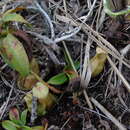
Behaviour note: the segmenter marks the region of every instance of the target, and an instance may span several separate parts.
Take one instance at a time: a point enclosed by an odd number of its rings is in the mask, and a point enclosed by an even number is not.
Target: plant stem
[[[61,93],[63,92],[57,89],[52,86],[51,86],[43,80],[42,81],[41,77],[38,76],[35,72],[31,71],[30,73],[35,76],[35,77],[38,81],[42,83],[54,92],[57,93]]]
[[[51,39],[54,39],[55,37],[54,27],[50,18],[46,12],[45,10],[44,12],[44,10],[37,1],[34,1],[35,4],[39,11],[44,15],[48,22],[51,30]]]
[[[127,8],[116,12],[111,11],[110,6],[110,0],[103,0],[104,9],[106,13],[112,17],[116,17],[120,15],[124,15],[130,13],[130,6],[127,6]]]
[[[69,52],[67,47],[64,41],[62,41],[63,43],[63,45],[65,49],[65,51],[69,60],[72,67],[75,72],[77,72],[76,68],[75,67],[72,59]]]
[[[69,60],[72,67],[75,72],[77,73],[77,71],[74,65],[74,63],[71,57],[66,45],[64,41],[63,40],[63,45],[65,49],[65,51]],[[87,102],[90,109],[93,109],[93,107],[90,101],[87,93],[85,89],[84,88],[83,93],[85,98]]]

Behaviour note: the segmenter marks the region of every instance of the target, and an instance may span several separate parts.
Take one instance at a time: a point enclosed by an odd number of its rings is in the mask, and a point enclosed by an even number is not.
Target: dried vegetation
[[[10,9],[14,9],[20,7],[24,8],[16,11],[21,15],[22,15],[31,26],[15,22],[9,26],[14,26],[17,31],[12,33],[22,42],[28,56],[31,65],[32,57],[36,59],[37,63],[31,66],[32,71],[28,77],[21,77],[17,72],[12,70],[3,60],[0,56],[0,118],[1,122],[8,119],[10,109],[16,107],[19,109],[20,113],[27,108],[24,98],[30,91],[35,85],[38,80],[49,88],[51,93],[54,97],[56,103],[50,107],[45,113],[39,116],[37,112],[37,97],[31,97],[31,101],[32,105],[28,113],[27,120],[27,126],[34,126],[43,125],[44,128],[38,127],[34,129],[38,130],[42,129],[55,130],[117,130],[125,130],[130,129],[130,72],[129,74],[130,68],[130,24],[128,11],[124,14],[120,16],[116,16],[112,11],[112,17],[104,11],[103,0],[4,0],[0,2],[0,9],[2,13]],[[113,7],[114,11],[121,11],[127,7],[129,3],[123,4],[121,0],[119,1],[113,0],[115,3]],[[21,89],[21,86],[26,87]]]

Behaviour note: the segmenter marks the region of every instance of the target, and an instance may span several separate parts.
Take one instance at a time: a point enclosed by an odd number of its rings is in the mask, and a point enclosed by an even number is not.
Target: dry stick
[[[99,5],[98,14],[96,22],[96,31],[98,31],[100,29],[102,28],[100,28],[103,23],[105,19],[105,13],[102,9],[102,0]]]
[[[71,57],[68,50],[64,41],[63,40],[63,45],[66,51],[68,57],[70,61],[72,67],[75,72],[77,73],[77,71],[74,65]],[[92,105],[87,94],[86,90],[84,88],[83,93],[85,98],[90,109],[93,109]]]
[[[47,13],[43,10],[37,1],[35,1],[33,2],[37,5],[36,6],[39,10],[46,18],[50,26],[51,32],[51,39],[54,39],[55,38],[55,34],[53,25],[50,18]]]
[[[53,41],[51,42],[56,43],[57,43],[64,40],[69,38],[77,34],[81,29],[83,23],[85,23],[90,16],[92,12],[97,0],[94,0],[94,1],[90,10],[87,15],[86,17],[85,15],[85,18],[82,24],[78,27],[74,29],[67,35],[63,36],[59,38],[57,38]],[[41,37],[42,39],[42,36]],[[39,38],[40,38],[40,37],[39,36]],[[50,38],[50,40],[51,40],[51,39]]]
[[[92,103],[91,103],[87,93],[84,89],[83,91],[85,99],[86,100],[88,105],[90,109],[93,109]]]
[[[41,35],[37,33],[29,31],[26,32],[29,33],[44,41],[45,44],[50,45],[56,45],[56,43],[60,42],[69,38],[75,35],[79,32],[81,28],[77,27],[72,30],[68,32],[66,32],[66,35],[62,36],[59,38],[53,39],[55,38],[51,39],[46,36]],[[29,9],[38,10],[35,8],[27,8]]]
[[[120,61],[129,68],[130,68],[130,65],[120,58],[121,56],[119,52],[106,40],[95,31],[90,27],[88,25],[84,25],[86,26],[82,26],[84,27],[83,30],[83,31],[89,35],[91,36],[89,37],[96,42],[102,49],[103,47],[103,51],[104,49],[105,51],[113,56]],[[94,35],[90,35],[89,31],[91,32],[92,30],[92,34]],[[97,36],[98,38],[99,39],[96,38]],[[105,45],[103,45],[104,42]],[[91,30],[89,30],[90,28]]]
[[[89,37],[96,42],[101,48],[113,56],[120,61],[122,61],[122,63],[128,67],[129,69],[130,67],[130,65],[123,60],[119,58],[121,57],[120,53],[116,50],[118,49],[115,48],[106,40],[97,32],[92,29],[89,25],[85,24],[83,26],[82,24],[82,29],[86,34],[91,36]],[[76,21],[69,15],[70,19],[68,18],[70,21],[74,23],[75,21],[75,25],[73,26],[80,26],[81,24]],[[90,35],[90,34],[90,32],[93,34],[93,35]],[[62,22],[66,22],[64,21],[61,19]]]
[[[107,58],[110,64],[119,77],[121,79],[128,91],[129,93],[130,91],[130,86],[126,79],[124,77],[121,73],[117,68],[108,55]]]
[[[117,84],[119,86],[118,89],[118,96],[120,100],[120,102],[121,102],[123,106],[125,106],[126,109],[128,109],[128,108],[121,96],[120,90],[120,86],[122,82],[119,78]],[[127,46],[123,48],[120,52],[121,52],[121,56],[123,56],[121,58],[123,59],[130,49],[130,45],[128,44]],[[122,71],[122,62],[120,60],[119,65],[119,67],[118,68],[121,73]]]
[[[94,0],[94,1],[90,9],[90,11],[88,12],[88,14],[85,16],[85,18],[79,27],[79,30],[81,30],[82,26],[87,20],[89,18],[93,10],[94,7],[95,5],[97,0]],[[85,98],[90,109],[93,109],[91,102],[90,101],[87,93],[85,89],[83,90],[83,93]],[[83,83],[83,80],[86,80],[85,75],[84,75],[86,73],[85,71],[86,69],[83,70],[84,73],[81,79],[84,78],[84,79],[82,80],[82,83]],[[85,84],[86,82],[84,84],[81,84],[86,87],[88,85],[89,82],[89,80],[87,80],[88,81],[87,84]],[[88,66],[89,67],[89,65]],[[87,66],[86,67],[87,67]],[[88,72],[89,73],[89,72]],[[90,77],[90,76],[89,77]]]
[[[81,42],[80,55],[80,65],[81,63],[80,68],[80,78],[82,74],[82,70],[83,58],[83,43],[84,35],[82,34],[81,38]]]
[[[6,86],[10,87],[12,90],[13,86],[11,85],[10,85],[8,81],[2,76],[1,77],[2,81],[3,79],[4,84],[6,84]],[[17,89],[18,92],[24,94],[25,94],[27,93],[21,90],[19,90]],[[14,91],[16,94],[15,88]]]
[[[90,63],[89,62],[90,56],[89,55],[90,47],[92,42],[88,37],[88,39],[85,50],[85,55],[84,59],[83,68],[82,77],[81,75],[82,79],[86,79],[87,81],[86,77],[90,77],[89,78],[88,83],[84,86],[88,86],[88,84],[90,80],[91,76]],[[86,74],[87,70],[89,74],[90,73],[89,75],[90,75],[90,76],[85,76],[87,75]]]
[[[73,69],[77,74],[77,71],[75,67],[71,57],[68,50],[64,41],[63,40],[63,45],[65,49],[70,62]],[[83,93],[85,98],[90,109],[93,109],[92,105],[87,94],[86,90],[84,88]]]
[[[87,87],[90,80],[91,76],[88,75],[87,76],[87,77],[89,76],[89,80],[87,79],[87,83],[88,84],[84,84],[86,83],[84,80],[86,80],[86,77],[85,79],[86,76],[85,76],[86,70],[85,68],[87,67],[87,66],[85,67],[84,66],[83,73],[81,80],[82,79],[81,81],[83,86],[85,86],[86,89],[86,85]],[[91,14],[93,9],[95,5],[97,0],[94,0],[94,1],[90,10],[85,18],[83,22],[80,26],[81,27],[77,27],[79,28],[77,32],[81,30],[82,24],[85,23]],[[85,89],[84,88],[83,93],[85,98],[90,109],[93,109],[92,105],[90,101],[87,93]],[[88,64],[88,70],[89,70],[90,70],[89,64]],[[73,68],[75,68],[74,66]],[[77,72],[76,70],[75,72]],[[85,66],[85,63],[84,64]],[[87,74],[90,72],[88,71],[89,72]]]
[[[126,54],[127,54],[130,49],[130,44],[127,45],[127,46],[123,48],[120,52],[121,52],[121,59],[123,59]],[[120,73],[122,69],[122,61],[119,62],[119,68],[118,66]],[[121,84],[121,80],[120,81],[119,79],[118,84]]]
[[[92,5],[90,0],[86,0],[86,1],[88,5],[88,7],[90,10]]]
[[[88,109],[90,108],[84,107],[79,105],[80,108],[87,111],[95,114],[100,116],[101,117],[106,118],[104,119],[110,120],[108,117],[103,114],[100,113],[94,110]]]
[[[85,54],[83,66],[83,71],[81,77],[81,84],[83,88],[87,88],[85,87],[88,86],[89,83],[91,78],[91,73],[89,59],[89,54],[90,46],[92,41],[88,40],[85,51]],[[86,89],[83,90],[84,96],[90,109],[93,109],[93,107],[90,101],[86,91],[84,90]],[[87,71],[87,76],[86,74]]]
[[[92,29],[89,25],[85,24],[82,26],[83,31],[89,35],[91,39],[95,41],[99,46],[105,50],[107,50],[107,52],[111,54],[113,56],[120,61],[123,61],[121,62],[129,68],[130,68],[130,65],[120,58],[121,56],[117,49],[116,49],[106,40],[97,32]],[[90,35],[90,31],[91,33],[94,35]],[[78,22],[77,24],[79,24]],[[104,44],[106,45],[103,45]]]
[[[2,113],[6,105],[6,102],[5,102],[1,105],[0,110],[0,115]]]
[[[60,37],[61,38],[57,38],[53,40],[52,37],[50,40],[47,36],[43,36],[34,32],[31,32],[29,31],[27,32],[33,35],[38,37],[38,38],[43,40],[47,45],[51,44],[55,44],[62,41],[67,39],[77,34],[81,29],[82,24],[86,22],[86,21],[89,17],[90,16],[95,5],[97,0],[94,0],[92,7],[89,12],[85,18],[83,22],[80,26],[75,28],[69,32],[69,33],[65,35]],[[53,26],[53,24],[52,24],[50,19],[48,15],[46,13],[40,6],[36,1],[36,5],[37,4],[39,10],[45,15],[48,21],[51,25],[49,26]],[[53,31],[54,29],[53,28],[55,27],[51,27],[52,32],[55,32]],[[36,10],[37,9],[33,8],[34,9]]]
[[[60,130],[64,130],[63,129],[71,119],[73,117],[69,117],[65,122],[60,129]]]
[[[93,11],[94,8],[97,1],[98,0],[94,0],[94,1],[88,13],[85,17],[85,20],[82,22],[85,23],[87,21]]]
[[[77,34],[80,30],[81,29],[77,27],[72,30],[68,32],[66,32],[67,34],[63,36],[59,37],[61,38],[57,38],[54,40],[50,39],[46,36],[41,35],[37,33],[29,31],[26,32],[29,33],[44,41],[45,44],[50,45],[55,44],[62,41],[67,39]]]
[[[121,59],[120,58],[121,55],[120,54],[117,50],[118,49],[116,49],[106,40],[101,36],[100,35],[99,33],[95,31],[88,25],[84,23],[82,26],[82,30],[86,33],[87,33],[88,36],[90,32],[94,35],[91,35],[90,38],[96,42],[99,46],[105,50],[110,54],[120,61],[123,61],[121,62],[129,68],[130,68],[130,65],[123,60]],[[73,19],[71,16],[71,15],[68,14],[69,17],[71,17],[67,19],[69,20],[74,23],[76,24],[73,26],[81,26],[81,24]],[[63,9],[59,7],[59,10],[60,8],[63,12],[64,10]],[[64,22],[67,22],[62,20],[62,19],[58,19]],[[54,4],[56,3],[53,1],[54,2],[50,1]]]
[[[89,37],[96,42],[99,46],[105,50],[107,50],[108,53],[109,51],[109,53],[120,61],[124,63],[127,67],[130,67],[130,65],[125,62],[124,60],[120,59],[120,55],[121,56],[119,52],[106,40],[101,36],[100,36],[98,32],[94,31],[91,27],[86,24],[85,23],[82,27],[82,30],[89,35],[91,31],[92,34],[94,34]],[[71,16],[72,15],[67,15],[72,19],[69,20],[69,18],[67,19],[72,22],[73,23],[75,23],[74,26],[78,26],[79,25],[80,27],[81,24],[74,20]],[[60,8],[61,10],[63,9],[61,8]],[[61,20],[63,19],[58,19]],[[65,22],[64,20],[63,22]]]
[[[98,42],[98,44],[101,46],[101,43],[102,45],[105,44],[104,48],[106,51],[107,47],[111,50],[111,54],[112,52],[115,53],[115,55],[120,56],[120,53],[106,40],[103,37],[99,35],[99,33],[93,30],[89,25],[85,24],[82,26],[82,28],[84,32],[87,33],[90,36],[90,38],[95,40],[95,42]],[[91,34],[93,34],[93,35],[90,35],[90,32],[91,32]],[[93,36],[93,35],[95,35]],[[106,47],[106,46],[108,46]],[[108,52],[108,51],[107,51]]]
[[[109,117],[110,120],[121,130],[127,130],[115,117],[102,106],[98,101],[93,98],[91,98],[91,100],[95,106],[99,108],[107,117]]]
[[[85,89],[83,91],[85,99],[85,98],[90,109],[93,109],[93,107],[90,101],[88,95]],[[84,81],[83,80],[80,81],[82,82],[82,87],[85,88],[86,86],[90,81],[91,76],[90,77],[86,76],[86,77]],[[88,77],[89,79],[87,79],[87,81],[86,81],[86,79]],[[87,73],[88,74],[89,72]],[[86,83],[87,82],[87,83]],[[84,84],[84,85],[83,84]]]
[[[101,36],[100,36],[98,32],[94,31],[89,25],[85,24],[84,24],[81,26],[83,31],[89,35],[91,36],[89,37],[96,42],[99,46],[105,50],[107,50],[108,54],[109,53],[120,61],[122,61],[122,63],[123,63],[128,67],[130,68],[130,65],[120,58],[121,56],[119,52],[116,50],[118,49],[116,49],[106,40]],[[69,20],[74,22],[78,25],[77,26],[79,25],[80,27],[81,24],[75,21],[71,16],[71,15],[68,14],[68,15],[71,19]],[[124,82],[124,80],[122,81],[127,84],[125,85],[129,87],[129,85],[127,81],[125,80]],[[121,75],[121,73],[119,77],[123,78],[123,79],[125,78]],[[93,34],[94,35],[90,35],[90,32]],[[62,10],[61,7],[60,9]],[[118,68],[117,71],[118,73]],[[106,45],[103,45],[104,44]]]
[[[93,107],[90,101],[87,93],[85,89],[84,88],[83,93],[85,98],[88,105],[90,109],[93,109]],[[68,50],[64,41],[63,40],[63,44],[65,49],[68,54],[68,57],[75,72],[77,72],[77,70],[76,70],[72,60],[69,54]],[[64,6],[66,14],[67,17],[67,11],[66,2],[67,1],[63,0],[64,2]],[[89,13],[87,16],[88,16],[91,14]],[[94,6],[96,2],[96,0],[95,1]],[[85,19],[86,21],[88,17]],[[91,9],[90,13],[92,11]],[[81,29],[80,27],[79,30]],[[84,78],[85,78],[85,77],[84,76]],[[81,79],[82,79],[82,78],[81,77]]]
[[[37,111],[36,113],[37,107],[37,98],[33,96],[32,99],[32,103],[31,116],[31,117],[30,121],[33,125],[36,118],[37,120]]]
[[[91,27],[84,23],[82,26],[82,30],[88,35],[89,35],[92,40],[96,42],[99,46],[108,52],[112,55],[114,55],[118,60],[119,58],[117,57],[120,57],[120,53],[107,41],[102,37],[100,36],[98,32],[94,31]],[[70,15],[70,18],[66,19],[69,21],[64,21],[66,20],[63,21],[63,19],[64,18],[60,18],[60,16],[56,17],[61,21],[63,22],[66,22],[71,21],[71,24],[75,26],[81,26],[82,23],[80,23],[76,22]],[[90,31],[91,33],[93,35],[90,35]],[[128,63],[127,66],[129,66]],[[75,25],[74,23],[75,21]],[[64,16],[61,16],[62,17]],[[104,44],[106,45],[103,45]]]
[[[64,10],[65,8],[66,15],[67,17],[67,9],[66,0],[63,0]]]
[[[78,27],[74,28],[73,30],[69,31],[69,34],[64,35],[66,36],[61,36],[60,38],[56,38],[54,41],[54,43],[57,43],[69,38],[77,34],[81,29]]]
[[[13,2],[15,0],[7,0],[3,2],[0,2],[0,7],[5,5],[6,4],[10,3],[8,2]]]
[[[88,41],[88,43],[86,46],[85,58],[84,61],[83,70],[81,78],[81,82],[83,87],[86,88],[88,85],[90,81],[91,77],[91,73],[89,61],[89,54],[90,44],[89,43],[92,41]],[[83,24],[85,23],[91,14],[93,10],[93,9],[95,6],[97,0],[94,0],[94,1],[91,8],[90,9],[90,10],[85,18],[83,22],[80,26],[79,28],[81,29]],[[84,88],[83,93],[85,98],[90,109],[93,109],[93,107],[90,101],[87,93],[85,89]],[[86,72],[88,69],[87,75],[86,77]]]
[[[12,85],[8,83],[9,86],[11,86],[11,91],[10,89],[9,95],[7,99],[6,103],[4,107],[4,109],[1,114],[0,116],[0,120],[1,120],[5,112],[7,106],[9,102],[11,96],[14,88],[13,85]]]
[[[106,90],[104,95],[105,99],[105,101],[108,93],[108,91],[110,89],[108,89],[110,85],[110,83],[112,79],[113,71],[115,70],[112,69],[110,73],[110,76],[108,77],[108,81]]]
[[[52,50],[49,50],[51,49],[45,46],[43,46],[51,59],[55,65],[64,65],[64,63],[61,63]]]
[[[84,32],[88,34],[88,32],[90,32],[94,35],[95,39],[97,37],[101,42],[105,44],[104,46],[106,49],[105,45],[106,46],[113,51],[110,52],[114,51],[115,55],[117,55],[116,58],[119,59],[120,55],[120,53],[106,40],[101,36],[100,36],[98,32],[94,31],[89,25],[85,24],[84,20],[83,22],[81,21],[83,23],[80,23],[73,19],[69,13],[68,14],[68,15],[70,19],[70,21],[73,21],[77,27],[78,25],[80,29],[80,26]],[[130,66],[128,64],[123,61],[123,62],[126,66]],[[55,2],[51,0],[50,2],[54,4],[55,4]],[[60,7],[58,8],[63,11],[65,11]],[[60,20],[64,22],[66,22],[62,20],[62,19]],[[92,2],[95,3],[95,2],[96,1]],[[88,16],[87,14],[86,18]],[[91,38],[93,39],[92,36]],[[99,42],[98,39],[97,41]]]

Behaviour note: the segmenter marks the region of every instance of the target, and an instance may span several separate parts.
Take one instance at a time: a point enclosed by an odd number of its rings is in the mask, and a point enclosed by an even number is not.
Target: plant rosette
[[[0,23],[0,51],[1,55],[4,60],[10,67],[18,72],[23,76],[27,76],[30,72],[29,61],[27,54],[21,42],[13,34],[13,26],[14,25],[10,26],[13,21],[18,22],[26,24],[28,24],[28,22],[20,15],[15,12],[24,8],[15,8],[17,9],[12,9],[5,12],[1,14]]]
[[[71,65],[66,65],[63,70],[64,71],[50,78],[47,82],[48,83],[54,85],[61,85],[67,82],[68,82],[73,79],[77,77],[78,77],[78,75],[73,69]],[[74,65],[77,70],[80,66],[80,62],[75,62]]]
[[[32,100],[33,96],[36,97],[38,102],[37,103],[37,111],[38,115],[42,115],[46,114],[46,113],[56,102],[56,97],[49,92],[49,88],[41,83],[42,82],[37,82],[35,86],[33,87],[32,92],[27,93],[25,97],[24,98],[25,101],[27,105],[29,111],[31,111],[32,107]]]
[[[11,120],[6,120],[2,121],[2,127],[7,130],[32,130],[32,128],[26,125],[27,115],[28,110],[24,110],[20,115],[19,112],[17,108],[11,108],[9,112],[9,119]]]

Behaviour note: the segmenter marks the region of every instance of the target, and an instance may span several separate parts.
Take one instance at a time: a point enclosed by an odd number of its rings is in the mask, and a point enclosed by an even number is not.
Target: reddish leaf
[[[10,120],[19,120],[19,112],[17,108],[11,108],[9,112],[9,116]]]
[[[8,34],[3,40],[1,39],[0,47],[0,51],[3,58],[8,65],[19,72],[22,76],[27,76],[29,74],[30,70],[29,64],[28,57],[21,42],[15,37],[12,34]]]
[[[18,30],[11,33],[13,34],[19,39],[20,39],[23,44],[24,47],[28,55],[30,61],[32,58],[32,46],[31,42],[32,42],[30,38],[29,37],[29,36],[26,32],[21,30]]]

